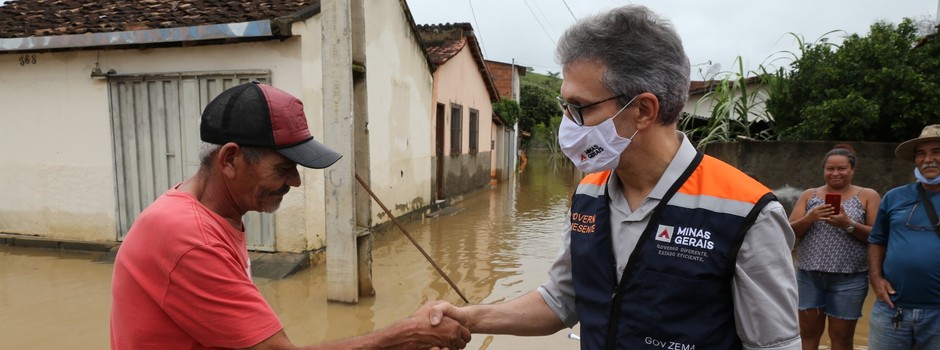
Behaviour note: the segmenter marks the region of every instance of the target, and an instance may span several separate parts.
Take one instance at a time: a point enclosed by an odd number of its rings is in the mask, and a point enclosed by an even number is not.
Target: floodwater
[[[472,303],[496,303],[509,300],[534,289],[546,279],[548,269],[560,246],[560,232],[570,196],[580,175],[562,158],[551,160],[544,156],[530,155],[527,168],[513,180],[468,196],[452,206],[460,212],[408,223],[404,226],[458,286]],[[99,254],[0,246],[0,349],[107,349],[109,345],[109,324],[111,264],[92,262]],[[373,251],[373,274],[376,296],[362,298],[356,305],[326,302],[326,265],[314,266],[282,280],[255,279],[258,287],[280,317],[288,335],[295,344],[307,344],[359,335],[384,327],[412,313],[427,301],[444,300],[457,305],[464,304],[459,296],[397,229],[376,236]],[[543,337],[522,337],[475,335],[466,349],[579,349],[578,343],[567,336],[578,331],[577,327]],[[869,294],[856,334],[856,349],[866,349],[868,316],[874,298]]]

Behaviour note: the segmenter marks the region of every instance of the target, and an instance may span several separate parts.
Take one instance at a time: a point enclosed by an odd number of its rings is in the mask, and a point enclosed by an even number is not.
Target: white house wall
[[[368,1],[365,7],[366,53],[366,75],[367,79],[370,156],[371,188],[395,216],[430,205],[432,173],[429,160],[434,150],[429,135],[433,134],[431,109],[432,79],[427,60],[398,1]],[[379,206],[372,205],[373,223],[379,223],[389,221]]]
[[[251,70],[270,70],[272,84],[303,99],[309,125],[315,138],[322,139],[320,54],[320,29],[318,16],[293,25],[295,37],[280,41],[172,48],[35,53],[36,62],[21,66],[18,54],[0,54],[0,98],[4,111],[0,119],[0,174],[0,232],[34,235],[58,239],[93,241],[116,241],[116,194],[107,80],[90,78],[90,74],[97,60],[102,71],[114,70],[119,74],[153,74],[200,71],[205,72]],[[296,252],[322,247],[324,242],[323,171],[302,168],[303,186],[288,193],[276,215],[276,250]]]
[[[96,241],[113,241],[115,237],[115,196],[109,113],[106,84],[89,78],[95,58],[95,52],[62,52],[28,55],[0,54],[0,99],[3,111],[0,117],[0,223],[0,232],[45,236],[53,234],[69,239]],[[20,58],[25,57],[30,60],[29,64],[20,65]]]
[[[279,235],[275,245],[278,251],[298,252],[323,248],[326,244],[324,201],[324,171],[299,167],[301,171],[303,191],[291,190],[297,194],[293,197],[285,197],[277,214],[276,229],[278,233],[285,232],[293,233],[283,237]],[[289,85],[282,89],[302,99],[310,130],[315,139],[323,141],[323,111],[321,43],[322,39],[320,16],[315,16],[304,21],[292,23],[292,32],[295,37],[287,41],[298,40],[299,56],[283,57],[290,60],[295,68],[278,71],[291,77],[282,77],[277,74],[272,74],[272,83],[280,87],[281,80],[287,80]],[[352,155],[344,155],[348,160],[352,159]],[[297,90],[287,90],[288,87]]]
[[[59,52],[35,54],[36,62],[20,65],[20,54],[0,54],[0,101],[4,107],[0,120],[0,193],[0,232],[33,235],[62,240],[115,241],[118,237],[115,174],[107,79],[89,77],[96,61],[103,72],[113,69],[120,75],[141,75],[198,72],[270,71],[271,84],[302,99],[313,137],[323,141],[321,34],[319,15],[292,25],[293,38],[263,42],[169,48]],[[431,203],[432,115],[432,80],[426,57],[420,47],[398,1],[371,1],[365,7],[370,151],[372,188],[397,216]],[[324,185],[323,171],[301,168],[302,186],[289,192],[275,216],[275,251],[298,252],[322,248],[325,244]],[[465,101],[463,105],[480,109],[480,120],[488,122],[491,109],[485,96],[479,106]],[[373,205],[373,219],[382,222],[388,219]],[[480,136],[488,137],[490,129],[481,127]],[[481,151],[490,144],[481,140]],[[344,155],[344,160],[352,160],[354,155]]]
[[[705,93],[690,95],[682,111],[692,115],[697,115],[702,117],[709,118],[716,104],[713,98],[704,98]],[[750,98],[756,98],[755,102],[752,106],[747,120],[753,121],[765,115],[765,106],[764,102],[767,97],[767,92],[765,86],[757,90],[753,90],[758,86],[755,83],[748,85],[748,93],[751,94]],[[734,99],[739,99],[741,95],[737,90],[732,95]]]

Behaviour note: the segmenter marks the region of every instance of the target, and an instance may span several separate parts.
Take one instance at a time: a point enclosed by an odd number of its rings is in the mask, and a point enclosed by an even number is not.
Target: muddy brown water
[[[534,289],[545,280],[550,265],[560,246],[560,228],[578,175],[563,158],[555,161],[533,154],[524,172],[513,180],[474,194],[455,204],[456,214],[423,219],[406,225],[408,230],[457,284],[472,303],[496,303],[512,299]],[[98,254],[0,246],[0,349],[108,349],[109,343],[110,280],[113,264],[91,262]],[[297,344],[309,344],[367,333],[405,317],[429,300],[444,300],[461,306],[460,298],[401,233],[395,230],[377,236],[373,252],[373,273],[376,296],[363,298],[355,305],[326,302],[326,266],[314,266],[282,280],[256,279],[255,283],[279,316],[289,337]],[[579,349],[578,342],[568,339],[568,334],[579,332],[576,326],[545,337],[520,337],[475,335],[466,349]],[[856,349],[867,349],[867,327],[873,296],[869,294],[856,334]]]

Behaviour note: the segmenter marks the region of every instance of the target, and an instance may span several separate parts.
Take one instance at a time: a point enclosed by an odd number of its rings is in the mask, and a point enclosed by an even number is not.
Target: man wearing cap
[[[937,217],[940,202],[940,124],[925,127],[919,137],[901,143],[896,150],[896,155],[901,159],[915,162],[914,174],[917,182],[897,187],[887,192],[880,205],[869,239],[870,282],[877,298],[870,319],[869,349],[940,349],[940,228]]]
[[[112,282],[111,349],[297,349],[287,337],[279,320],[251,280],[251,272],[242,217],[248,211],[274,212],[291,187],[298,187],[302,183],[296,165],[317,169],[327,168],[342,156],[314,140],[308,128],[301,101],[281,90],[261,83],[248,83],[226,90],[208,104],[202,115],[201,128],[200,168],[195,175],[170,189],[140,214],[129,231],[116,257]],[[463,348],[469,340],[469,331],[454,320],[444,318],[437,327],[431,326],[428,304],[411,316],[377,332],[328,344],[306,346],[302,349],[362,348],[405,349],[441,347]]]

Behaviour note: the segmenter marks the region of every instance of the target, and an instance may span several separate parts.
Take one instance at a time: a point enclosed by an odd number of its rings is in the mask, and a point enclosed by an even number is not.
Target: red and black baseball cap
[[[200,131],[202,141],[215,144],[223,144],[233,142],[241,146],[267,148],[272,148],[285,157],[305,167],[319,169],[329,167],[343,156],[314,140],[308,128],[302,102],[290,94],[266,84],[252,82],[233,87],[224,91],[207,105],[202,115]]]

